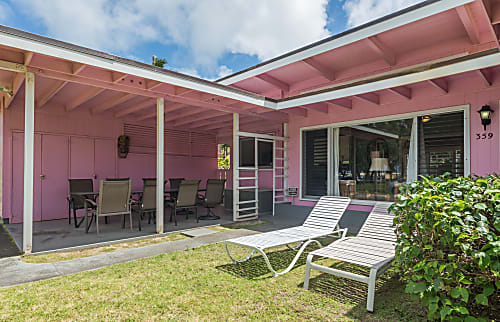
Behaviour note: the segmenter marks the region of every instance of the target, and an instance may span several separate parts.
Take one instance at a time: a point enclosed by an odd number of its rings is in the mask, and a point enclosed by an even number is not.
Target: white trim
[[[331,157],[335,154],[335,146],[333,143],[333,132],[334,132],[332,128],[328,128],[327,131],[327,195],[333,195],[334,193],[332,181],[332,177],[334,170],[332,166],[330,165],[335,164],[334,158]]]
[[[493,54],[453,64],[419,72],[386,79],[365,84],[345,88],[311,95],[288,100],[277,103],[277,110],[321,102],[348,97],[357,95],[411,84],[424,81],[448,76],[479,69],[497,66],[500,59],[500,53]]]
[[[33,215],[34,180],[33,176],[34,172],[34,126],[35,104],[35,79],[34,74],[28,72],[25,76],[25,120],[24,143],[24,178],[23,201],[23,253],[32,253]]]
[[[464,109],[464,164],[464,176],[468,176],[471,174],[470,157],[470,123],[471,125],[470,118],[470,105],[466,105],[468,106]]]
[[[340,191],[338,175],[339,170],[340,148],[339,150],[340,138],[340,133],[339,128],[333,128],[333,142],[332,140],[333,148],[333,154],[334,152],[333,159],[333,167],[331,167],[332,175],[331,173],[332,179],[333,190],[333,195],[337,196],[340,195]]]
[[[274,107],[275,103],[266,101],[264,97],[258,97],[254,94],[250,95],[246,95],[242,93],[237,93],[232,90],[227,90],[216,87],[209,84],[204,84],[188,79],[156,72],[148,69],[130,65],[95,55],[53,45],[11,34],[0,32],[0,45],[11,47],[27,51],[41,54],[97,67],[117,72],[149,79],[178,86],[196,90],[219,96],[235,99],[239,101],[260,106]]]
[[[355,42],[408,24],[454,8],[463,5],[473,2],[475,0],[442,0],[389,19],[380,22],[376,24],[359,30],[346,35],[301,51],[297,53],[269,63],[259,67],[254,68],[246,72],[232,76],[219,82],[221,84],[226,85],[233,84],[238,82],[258,75],[320,54]]]
[[[452,106],[419,111],[415,112],[402,113],[370,118],[347,121],[310,126],[302,127],[301,130],[308,130],[321,129],[329,127],[350,127],[363,124],[406,119],[427,115],[442,114],[466,110],[471,106],[466,104],[464,105]]]
[[[303,174],[302,167],[302,160],[303,132],[307,131],[325,129],[338,129],[344,127],[354,127],[360,125],[371,123],[384,122],[405,119],[411,119],[414,125],[416,122],[416,118],[421,116],[439,114],[444,114],[463,111],[464,115],[464,176],[470,175],[470,104],[456,106],[446,107],[407,113],[396,114],[385,116],[371,118],[334,123],[318,125],[300,128],[300,183],[302,189],[302,178]],[[311,198],[311,196],[304,197],[301,192],[300,197],[300,201],[316,201],[319,199]],[[418,170],[418,152],[414,161]],[[338,164],[335,170],[334,177],[338,177]],[[415,141],[414,147],[418,150],[418,145]],[[414,140],[418,141],[418,135],[415,135]],[[332,151],[336,151],[335,147]],[[366,200],[368,202],[373,202],[369,200]],[[365,202],[365,200],[360,200],[360,201]]]
[[[238,131],[238,133],[237,131],[238,136],[254,138],[263,139],[265,140],[260,140],[258,141],[270,140],[264,142],[273,142],[276,140],[281,140],[285,141],[288,139],[285,137],[275,136],[266,134],[254,133]]]
[[[355,126],[351,126],[351,128],[370,133],[377,134],[395,139],[399,139],[399,135],[376,129],[363,126],[359,125],[353,125]]]

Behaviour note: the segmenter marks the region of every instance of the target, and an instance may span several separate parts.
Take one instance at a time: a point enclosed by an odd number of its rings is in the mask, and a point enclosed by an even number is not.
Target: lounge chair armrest
[[[342,233],[341,238],[342,239],[346,237],[348,230],[348,228],[341,228],[343,229],[338,229],[332,232],[332,234],[335,233]]]
[[[95,201],[91,199],[87,199],[89,198],[85,199],[85,203],[86,202],[92,206],[96,207],[97,205]]]

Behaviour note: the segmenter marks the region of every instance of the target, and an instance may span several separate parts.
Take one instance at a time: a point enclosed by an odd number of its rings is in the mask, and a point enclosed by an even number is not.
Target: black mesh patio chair
[[[200,180],[185,180],[180,183],[178,193],[177,199],[169,201],[165,204],[171,208],[170,220],[171,222],[173,217],[176,226],[177,224],[177,219],[176,215],[177,211],[181,209],[186,210],[193,209],[195,212],[197,220],[198,222],[198,213],[197,209],[198,203],[198,192]],[[186,211],[186,220],[188,217],[189,212]]]
[[[205,195],[199,200],[200,204],[207,209],[207,215],[200,217],[200,219],[207,220],[216,220],[221,218],[215,215],[211,210],[223,203],[224,191],[225,184],[226,180],[224,179],[208,179],[207,182]]]
[[[170,185],[169,190],[178,190],[179,188],[180,183],[186,179],[183,178],[169,178],[168,180]],[[177,199],[177,196],[178,192],[171,192],[169,197],[170,201]]]
[[[139,214],[139,230],[141,230],[141,221],[144,214],[148,214],[149,218],[148,219],[148,224],[150,224],[152,218],[154,218],[153,214],[157,213],[156,212],[156,178],[143,178],[143,191],[138,200],[134,200],[132,204],[132,209]]]
[[[84,209],[84,199],[96,199],[91,195],[75,195],[75,193],[93,192],[93,179],[68,179],[69,185],[69,196],[67,197],[68,205],[68,214],[69,224],[71,224],[71,210],[73,210],[74,224],[76,229],[80,226],[84,219],[84,216],[78,223],[77,216],[77,210]],[[88,207],[92,208],[92,204],[88,204]]]
[[[100,189],[98,198],[96,202],[90,199],[86,199],[85,201],[93,205],[94,209],[90,210],[86,209],[85,217],[87,217],[89,212],[96,220],[96,225],[97,233],[99,233],[99,217],[104,217],[118,215],[122,215],[122,228],[125,228],[125,216],[129,214],[130,220],[130,227],[133,232],[131,204],[131,181],[129,180],[110,181],[106,180],[100,180]],[[88,232],[88,225],[87,230]]]

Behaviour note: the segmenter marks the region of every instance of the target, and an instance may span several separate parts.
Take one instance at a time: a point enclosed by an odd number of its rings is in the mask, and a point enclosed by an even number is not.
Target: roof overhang
[[[217,82],[221,84],[228,85],[286,66],[321,54],[388,31],[443,12],[455,8],[474,2],[476,0],[428,0],[406,9],[373,21],[369,23],[320,41],[298,49],[284,55],[280,56],[244,70],[220,79]]]

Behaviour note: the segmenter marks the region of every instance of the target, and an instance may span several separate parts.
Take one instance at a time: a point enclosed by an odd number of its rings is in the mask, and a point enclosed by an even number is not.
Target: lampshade
[[[389,167],[388,158],[372,158],[371,161],[371,165],[369,171],[371,172],[375,171],[380,172],[385,172],[389,171]]]

